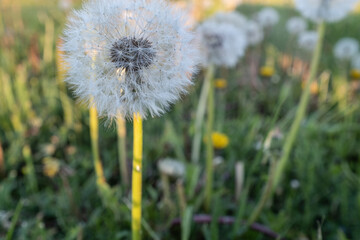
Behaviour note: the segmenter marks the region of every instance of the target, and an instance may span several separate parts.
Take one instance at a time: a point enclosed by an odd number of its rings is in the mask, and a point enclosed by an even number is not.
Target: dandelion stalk
[[[21,211],[23,207],[23,202],[24,201],[20,200],[17,205],[15,209],[14,215],[13,215],[10,228],[6,235],[6,240],[11,240],[15,231],[16,225],[19,219],[21,212]]]
[[[56,59],[57,75],[56,80],[58,87],[59,91],[59,95],[63,110],[65,124],[67,128],[71,128],[73,124],[73,114],[72,109],[71,102],[68,96],[67,95],[66,86],[64,81],[64,77],[66,73],[66,68],[63,64],[63,60],[62,57],[63,53],[60,48],[61,44],[62,44],[62,40],[58,40],[57,42],[56,53]]]
[[[4,99],[6,103],[7,111],[9,111],[10,115],[10,119],[12,124],[15,131],[19,133],[23,133],[25,129],[25,127],[22,122],[21,120],[21,116],[19,107],[16,103],[14,95],[12,88],[12,84],[11,84],[9,75],[2,69],[0,69],[0,77],[1,75],[0,82],[2,87]]]
[[[16,70],[17,74],[14,85],[15,89],[16,99],[18,100],[20,109],[24,116],[28,119],[30,119],[34,113],[32,113],[31,107],[31,103],[28,88],[26,83],[27,79],[27,74],[26,67],[23,65],[19,65]]]
[[[3,150],[1,140],[0,141],[0,176],[5,175],[5,169],[6,171],[5,164]]]
[[[143,141],[143,137],[142,120],[141,115],[135,112],[133,120],[133,132],[134,136],[133,143],[133,156],[132,179],[132,237],[133,240],[137,240],[141,239],[141,216],[142,194],[142,161]]]
[[[95,107],[91,107],[89,112],[90,114],[90,134],[92,151],[93,159],[94,166],[97,180],[96,181],[97,185],[100,186],[105,184],[106,182],[104,175],[103,167],[100,158],[99,154],[98,135],[98,116],[97,111]]]
[[[300,102],[297,110],[296,115],[291,127],[290,131],[285,140],[285,144],[283,148],[283,152],[281,158],[277,164],[274,175],[273,189],[275,189],[279,183],[283,172],[285,167],[287,163],[296,138],[302,121],[305,116],[305,114],[308,104],[310,96],[310,87],[316,77],[320,60],[323,43],[323,40],[325,32],[325,23],[323,22],[318,25],[318,35],[319,35],[317,44],[314,53],[311,64],[310,74],[308,79],[304,90],[301,96]]]
[[[127,167],[126,155],[126,123],[125,119],[121,116],[118,116],[117,121],[117,126],[118,146],[118,150],[119,164],[122,182],[126,187],[129,185],[129,175]]]
[[[26,173],[28,180],[28,189],[33,193],[37,192],[38,188],[38,183],[35,171],[34,162],[32,156],[31,149],[29,145],[25,145],[22,151],[26,166]]]
[[[45,63],[50,63],[53,57],[53,51],[54,33],[54,22],[50,18],[46,18],[45,27],[44,47],[43,55],[43,59]]]
[[[186,197],[185,192],[183,180],[182,181],[181,179],[176,182],[176,187],[178,199],[181,213],[184,213],[187,207]]]
[[[2,35],[4,31],[4,27],[3,18],[2,20],[3,16],[0,16],[0,35]]]
[[[260,215],[267,202],[271,197],[275,188],[277,187],[281,179],[283,171],[289,158],[289,156],[296,138],[302,120],[303,120],[310,96],[310,87],[316,76],[320,59],[323,42],[324,35],[325,31],[325,23],[321,22],[318,27],[318,32],[319,36],[312,60],[309,78],[303,91],[294,121],[293,122],[290,131],[285,140],[285,144],[283,147],[283,152],[281,158],[278,162],[272,164],[267,182],[259,202],[250,217],[248,222],[248,226],[255,222]]]
[[[206,112],[206,106],[207,100],[211,85],[211,82],[214,76],[214,73],[215,69],[214,65],[210,65],[207,70],[204,82],[201,91],[199,103],[197,108],[195,124],[195,134],[192,145],[192,153],[191,158],[193,163],[198,163],[200,157],[202,129],[202,124],[204,120],[205,110]]]
[[[213,181],[213,172],[214,170],[213,165],[214,151],[212,141],[212,135],[214,123],[214,85],[213,78],[209,78],[210,85],[208,97],[207,112],[206,136],[207,139],[206,144],[206,170],[205,201],[205,205],[206,209],[209,209],[211,204],[212,195]],[[212,71],[214,70],[210,70],[208,71]]]

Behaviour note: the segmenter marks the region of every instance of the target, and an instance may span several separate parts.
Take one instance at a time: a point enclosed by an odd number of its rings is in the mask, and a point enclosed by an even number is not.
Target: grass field
[[[282,21],[268,33],[263,45],[248,52],[235,70],[218,69],[215,76],[227,79],[227,89],[216,89],[216,130],[225,133],[230,141],[228,147],[215,153],[222,159],[215,169],[214,194],[210,210],[204,209],[204,154],[199,165],[190,163],[192,137],[194,133],[194,119],[204,73],[200,72],[196,78],[196,84],[188,96],[174,106],[164,117],[145,120],[144,125],[143,211],[143,239],[275,239],[263,233],[266,227],[286,239],[320,239],[333,240],[360,239],[360,117],[358,80],[349,78],[346,65],[335,60],[332,54],[333,45],[342,37],[353,37],[360,41],[360,15],[354,13],[341,22],[327,25],[324,46],[317,82],[319,88],[313,92],[306,117],[302,124],[282,180],[271,200],[266,202],[256,222],[261,225],[260,230],[249,227],[245,224],[258,204],[274,165],[280,157],[284,140],[293,119],[302,89],[302,81],[308,72],[310,57],[295,47],[296,43],[285,31],[285,23],[288,18],[298,14],[294,9],[278,6]],[[42,6],[4,1],[0,11],[0,239],[130,239],[130,189],[120,178],[116,125],[100,118],[99,131],[99,150],[106,180],[110,187],[102,191],[97,188],[91,145],[88,108],[76,102],[59,75],[56,60],[56,43],[64,27],[66,16],[51,0]],[[170,178],[160,174],[157,167],[158,160],[169,157],[175,158],[187,165],[184,178]],[[254,74],[248,71],[255,55],[257,67],[270,64],[275,70],[275,74],[269,78],[261,77],[255,71],[255,78],[261,83],[256,89],[248,83]],[[128,122],[127,127],[127,162],[130,170],[132,155],[132,124]],[[259,10],[261,5],[240,5],[238,10],[249,17]],[[289,59],[294,59],[298,69],[289,70]],[[235,223],[228,224],[224,216],[234,217]],[[244,173],[234,171],[236,166],[244,166]],[[198,221],[191,221],[193,215]]]

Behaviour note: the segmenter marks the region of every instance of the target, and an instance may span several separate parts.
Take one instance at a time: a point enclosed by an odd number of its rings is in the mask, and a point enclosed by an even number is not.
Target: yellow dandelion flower
[[[311,94],[316,95],[319,93],[319,84],[317,82],[313,82],[310,87],[310,90]]]
[[[261,67],[260,71],[260,75],[263,77],[267,77],[268,78],[273,76],[275,72],[274,68],[272,67],[266,66],[262,66],[264,67]]]
[[[353,69],[352,71],[351,69],[350,76],[353,80],[354,79],[360,79],[360,70],[356,69]]]
[[[212,139],[213,145],[215,149],[223,149],[227,147],[229,143],[229,139],[228,136],[222,133],[218,132],[213,132],[212,135]]]
[[[43,171],[44,175],[48,176],[48,177],[52,178],[58,173],[60,169],[60,165],[59,161],[53,158],[44,158],[43,161]]]
[[[227,87],[227,81],[226,79],[218,78],[220,79],[216,79],[215,82],[215,88],[219,89],[223,89]]]

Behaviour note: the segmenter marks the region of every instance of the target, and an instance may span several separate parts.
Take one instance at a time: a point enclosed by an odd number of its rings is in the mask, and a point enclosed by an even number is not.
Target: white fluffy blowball
[[[357,40],[352,38],[343,38],[339,40],[334,47],[334,55],[337,59],[342,60],[352,60],[353,57],[358,53],[359,49],[359,44]]]
[[[247,18],[243,15],[237,12],[221,12],[217,13],[210,19],[218,23],[225,23],[232,24],[236,27],[242,29],[247,26]]]
[[[153,117],[161,115],[187,91],[188,87],[192,85],[191,76],[195,72],[199,57],[198,49],[194,41],[195,35],[186,27],[187,16],[172,7],[163,0],[135,0],[131,1],[111,0],[90,0],[84,4],[81,10],[74,11],[64,32],[63,41],[64,59],[69,68],[66,80],[72,87],[81,101],[96,107],[100,116],[115,118],[120,114],[127,119],[132,119],[134,113],[139,113],[144,119],[149,115]]]
[[[303,18],[299,17],[292,17],[287,21],[286,26],[287,31],[292,35],[297,35],[305,31],[306,31],[307,27],[307,23]]]
[[[295,5],[298,10],[302,13],[302,15],[316,22],[322,21],[331,22],[335,22],[340,20],[344,18],[350,11],[354,9],[356,4],[360,0],[295,0]]]
[[[265,28],[270,27],[276,25],[279,21],[279,15],[277,11],[273,8],[269,7],[265,8],[264,8],[258,12],[257,16],[257,20],[261,26]]]
[[[241,31],[241,34],[246,36],[247,41],[247,45],[255,45],[263,40],[263,31],[259,24],[251,20],[249,20],[243,15],[237,12],[220,12],[216,14],[209,20],[212,20],[220,24],[224,23],[226,24],[230,24],[234,26],[240,31]]]
[[[246,36],[247,34],[248,45],[254,46],[258,44],[263,41],[264,37],[264,33],[262,28],[257,22],[250,20],[248,20],[246,27],[245,25]]]
[[[231,24],[225,23],[219,23],[210,19],[202,23],[197,29],[198,36],[201,43],[202,57],[202,63],[204,66],[208,66],[212,64],[219,66],[234,67],[238,61],[240,57],[244,56],[247,45],[247,41],[245,32]]]
[[[299,35],[298,42],[299,47],[305,50],[309,51],[313,51],[315,48],[317,44],[318,38],[318,33],[315,31],[307,31],[305,32],[304,32]]]

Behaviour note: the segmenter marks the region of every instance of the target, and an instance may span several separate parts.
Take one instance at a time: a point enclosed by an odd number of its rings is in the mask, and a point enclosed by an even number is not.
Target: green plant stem
[[[323,43],[324,36],[325,32],[325,23],[321,22],[318,27],[318,41],[312,59],[310,73],[309,77],[307,81],[305,89],[302,93],[299,105],[296,114],[295,118],[293,122],[289,133],[286,138],[281,159],[279,161],[275,170],[274,180],[272,189],[274,190],[280,182],[282,174],[288,161],[289,157],[299,130],[301,122],[304,118],[305,114],[308,104],[310,96],[310,87],[312,83],[316,77],[320,60]]]
[[[54,33],[54,22],[52,19],[48,18],[47,18],[45,22],[45,31],[44,42],[43,59],[45,63],[50,63],[53,58],[53,51]]]
[[[27,74],[26,67],[23,65],[19,65],[16,69],[17,72],[14,84],[17,102],[18,102],[21,109],[22,114],[28,119],[31,117],[31,102],[29,94],[29,91],[26,83],[27,81]]]
[[[12,218],[11,225],[9,231],[8,231],[5,239],[7,240],[11,240],[14,233],[15,229],[17,223],[23,206],[23,204],[22,200],[20,200],[16,207],[14,214]]]
[[[93,159],[94,166],[97,180],[96,181],[97,185],[100,186],[106,184],[106,181],[104,176],[103,167],[100,158],[99,154],[98,135],[99,135],[98,130],[98,120],[97,111],[95,107],[91,107],[90,110],[90,132],[91,144]]]
[[[167,205],[169,202],[171,206],[172,204],[170,191],[170,187],[169,178],[166,174],[161,172],[160,177],[161,175],[161,183],[163,190],[164,195],[163,198],[164,196],[164,201]]]
[[[6,107],[7,111],[8,111],[10,116],[10,120],[15,131],[19,133],[23,133],[25,129],[25,127],[21,120],[21,112],[18,105],[15,103],[15,99],[13,90],[12,89],[12,85],[10,80],[10,76],[2,69],[0,69],[0,81],[2,93],[4,97],[3,97]],[[3,99],[2,102],[3,104]]]
[[[185,193],[183,180],[182,179],[178,179],[176,183],[177,194],[179,203],[181,214],[186,210],[187,206],[186,198]]]
[[[316,76],[320,59],[323,42],[324,35],[325,31],[325,23],[320,23],[318,27],[318,32],[319,36],[316,48],[313,55],[310,74],[305,88],[301,96],[299,106],[297,110],[296,115],[291,127],[290,131],[285,140],[285,143],[283,147],[283,153],[280,160],[277,162],[272,164],[267,182],[259,202],[252,213],[247,223],[247,227],[257,220],[261,213],[268,200],[272,195],[274,190],[278,185],[287,162],[298,132],[301,122],[304,118],[306,109],[309,101],[310,93],[310,87]]]
[[[208,211],[210,208],[212,196],[213,180],[213,175],[214,169],[213,165],[214,151],[212,141],[212,136],[214,121],[214,85],[213,78],[209,78],[210,83],[210,87],[208,97],[207,112],[206,135],[207,140],[206,143],[206,171],[205,194],[205,207]]]
[[[215,130],[221,132],[223,131],[224,121],[225,123],[226,103],[226,99],[224,90],[215,91],[217,92],[217,107],[216,105],[217,113],[217,118]]]
[[[192,206],[188,206],[185,210],[181,220],[181,238],[182,240],[186,240],[190,239],[191,233],[191,227],[193,212],[193,208]]]
[[[38,190],[38,183],[35,171],[34,162],[32,156],[31,150],[29,145],[25,145],[23,148],[23,156],[25,161],[26,167],[26,175],[28,179],[29,189],[32,193],[36,193]]]
[[[127,156],[126,149],[126,123],[125,119],[121,116],[118,116],[117,121],[117,126],[118,146],[118,153],[120,170],[122,182],[127,188],[129,185],[129,176],[126,157]]]
[[[3,16],[0,16],[0,35],[2,35],[4,31],[4,26],[3,21],[2,17],[3,19]]]
[[[191,158],[193,163],[199,163],[201,144],[202,128],[202,124],[203,122],[206,109],[206,105],[211,83],[214,75],[215,67],[211,65],[211,66],[208,67],[202,88],[198,105],[196,113],[195,126],[195,133],[192,145],[192,153]]]
[[[2,145],[1,139],[0,141],[0,176],[1,176],[5,175],[6,169],[5,161],[4,159],[4,155]]]
[[[65,75],[67,70],[65,66],[64,65],[63,55],[64,53],[60,50],[62,42],[63,41],[59,40],[57,41],[56,54],[56,60],[57,74],[56,81],[58,88],[60,101],[63,109],[65,125],[68,128],[72,128],[73,124],[73,120],[74,116],[73,115],[72,104],[70,99],[67,94],[66,86],[64,80]]]

